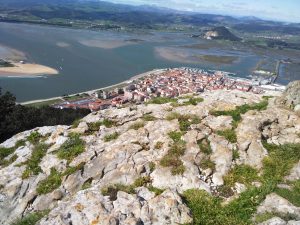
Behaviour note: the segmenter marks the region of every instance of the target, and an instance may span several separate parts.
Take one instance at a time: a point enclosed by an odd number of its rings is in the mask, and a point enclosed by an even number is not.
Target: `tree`
[[[65,125],[70,125],[74,121],[83,117],[90,113],[90,110],[84,109],[62,109],[62,110],[54,108],[47,106],[40,108],[28,107],[16,104],[16,99],[14,95],[8,92],[3,95],[0,88],[0,143],[4,141],[14,135],[20,132],[38,127],[44,126]]]

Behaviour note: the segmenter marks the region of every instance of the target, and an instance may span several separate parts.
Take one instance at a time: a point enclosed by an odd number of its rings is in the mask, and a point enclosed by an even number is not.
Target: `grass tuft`
[[[61,178],[62,175],[55,169],[53,168],[51,168],[51,173],[47,178],[43,180],[38,183],[37,189],[36,189],[38,194],[45,194],[49,193],[58,188],[61,184],[62,183]]]
[[[115,132],[114,133],[106,135],[105,137],[104,135],[104,140],[105,142],[109,142],[113,140],[115,140],[119,137],[119,133]]]
[[[49,213],[49,211],[47,210],[43,211],[42,211],[30,213],[25,216],[22,218],[16,220],[9,225],[33,225],[38,223],[38,221],[39,221]]]
[[[145,123],[141,121],[142,122],[136,122],[132,124],[129,128],[130,131],[130,129],[137,130],[145,126]]]
[[[264,100],[259,103],[258,103],[251,105],[245,104],[241,106],[237,106],[235,110],[225,111],[211,111],[210,114],[214,116],[223,116],[221,115],[227,116],[231,116],[233,120],[233,125],[235,129],[242,118],[241,115],[251,110],[255,110],[259,111],[266,110],[268,105],[268,99],[264,99]]]
[[[43,143],[39,143],[33,148],[31,156],[26,162],[23,163],[21,163],[26,165],[26,168],[22,175],[22,179],[26,179],[30,177],[30,176],[37,175],[42,171],[39,165],[39,164],[44,156],[46,155],[48,147],[49,147],[48,145]]]
[[[207,155],[209,155],[213,152],[212,151],[209,140],[206,137],[205,139],[197,141],[197,143],[201,151],[202,152]]]
[[[143,115],[142,119],[145,121],[153,121],[157,120],[157,118],[150,114],[147,114]]]
[[[258,173],[258,171],[254,168],[248,165],[237,165],[232,169],[230,170],[228,174],[224,177],[224,184],[230,187],[233,187],[237,182],[240,183],[250,186],[252,182],[259,180]]]
[[[231,143],[235,143],[237,142],[237,138],[236,133],[234,129],[228,129],[224,130],[221,130],[217,131],[217,134],[220,136],[222,136]]]
[[[156,143],[154,147],[156,149],[161,149],[163,147],[164,143],[159,141],[157,142]]]
[[[162,97],[157,97],[155,98],[154,98],[147,102],[147,104],[161,104],[172,103],[176,103],[177,101],[178,100],[174,98]]]
[[[214,172],[215,170],[215,163],[213,162],[208,158],[203,158],[205,159],[202,159],[200,163],[200,167],[203,169],[207,169],[209,168],[213,170]]]
[[[180,161],[180,156],[183,156],[185,151],[186,146],[186,142],[182,140],[181,139],[183,133],[181,132],[180,132],[173,131],[169,133],[169,137],[173,140],[173,142],[170,146],[168,153],[161,159],[160,164],[161,166],[166,167],[172,167],[171,169],[172,175],[184,174],[185,168],[181,160]]]
[[[282,181],[284,177],[289,173],[294,164],[300,160],[300,144],[292,144],[278,145],[269,144],[265,141],[263,141],[264,147],[268,150],[269,154],[263,161],[263,168],[260,176],[258,176],[256,170],[248,166],[242,165],[232,169],[228,175],[224,177],[225,185],[219,188],[225,188],[222,192],[231,195],[230,185],[232,185],[236,182],[240,182],[248,185],[248,189],[242,193],[241,193],[239,197],[231,201],[229,204],[222,206],[221,199],[210,195],[204,191],[198,190],[189,190],[184,193],[185,200],[193,215],[194,220],[194,224],[205,225],[248,225],[253,223],[251,219],[256,212],[258,207],[268,194],[275,192],[292,202],[294,204],[299,206],[299,182],[294,182],[292,190],[281,189],[277,188],[277,184]],[[251,182],[256,180],[259,179],[262,185],[259,187],[250,186]],[[285,215],[289,218],[293,218],[293,215]]]
[[[74,134],[72,133],[67,141],[63,144],[61,146],[57,151],[57,153],[56,153],[59,159],[66,159],[68,162],[69,163],[76,157],[80,154],[84,152],[85,148],[85,142],[81,139],[79,134]]]
[[[135,181],[132,185],[114,184],[104,188],[101,191],[102,195],[107,196],[109,196],[109,198],[111,201],[115,201],[117,198],[117,193],[120,191],[127,192],[125,193],[131,194],[135,194],[135,188],[139,187],[146,186],[150,183],[151,183],[151,178],[148,176],[144,177],[141,177],[136,180]]]
[[[296,180],[292,185],[292,189],[291,190],[282,188],[276,188],[275,193],[276,193],[280,196],[286,199],[294,205],[298,207],[300,207],[300,180]]]
[[[39,132],[36,131],[32,132],[27,138],[27,142],[28,140],[31,144],[35,145],[39,142],[42,137],[42,136]]]

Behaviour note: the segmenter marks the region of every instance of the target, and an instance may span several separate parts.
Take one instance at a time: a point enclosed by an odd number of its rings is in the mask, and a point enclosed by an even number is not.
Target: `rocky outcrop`
[[[285,91],[281,96],[277,98],[276,102],[279,104],[283,105],[288,108],[293,109],[300,112],[300,81],[293,81],[295,82],[291,82],[287,87]]]
[[[9,164],[0,166],[0,224],[6,224],[29,213],[49,209],[50,213],[41,220],[40,224],[186,224],[192,221],[191,213],[181,196],[188,189],[201,189],[215,195],[219,187],[224,186],[224,177],[238,164],[245,164],[260,169],[262,165],[262,160],[268,153],[262,144],[262,139],[275,144],[300,143],[300,119],[294,112],[279,107],[270,101],[269,107],[262,111],[250,111],[244,114],[236,129],[231,116],[216,116],[210,111],[221,110],[232,110],[241,105],[262,102],[262,95],[235,91],[218,90],[201,94],[204,101],[194,105],[173,106],[169,103],[160,105],[149,104],[109,109],[90,114],[81,120],[77,127],[59,126],[38,128],[18,134],[1,144],[2,148],[15,148],[13,153],[4,158]],[[60,157],[58,153],[62,147],[78,143],[69,142],[74,134],[78,134],[85,147],[70,157]],[[35,159],[35,172],[27,176],[23,176],[28,167],[28,161],[35,153],[38,143],[46,143],[46,149]],[[55,170],[57,185],[47,191],[38,189],[41,182],[52,175]],[[268,207],[285,204],[284,200],[269,196],[258,212],[268,212]],[[234,129],[238,143],[232,143],[218,132]],[[103,192],[104,188],[117,185],[124,187],[115,191],[114,198]],[[291,172],[287,180],[298,180],[299,164]],[[247,188],[245,184],[235,183],[235,191],[238,195]],[[166,155],[170,157],[167,165],[161,162]],[[29,138],[36,134],[40,140],[34,142]],[[180,169],[174,172],[172,168],[179,165]],[[297,214],[300,209],[290,206]],[[175,143],[183,146],[174,146],[174,139],[179,139]],[[186,116],[183,122],[179,115]],[[171,120],[169,114],[176,115]],[[169,134],[175,131],[175,137]],[[239,152],[239,158],[233,155]],[[79,149],[66,148],[70,151]]]
[[[297,207],[292,204],[287,200],[281,197],[274,193],[268,195],[262,204],[258,207],[257,212],[258,214],[267,213],[265,212],[274,213],[285,214],[289,214],[293,215],[297,217],[297,218],[295,219],[300,220],[300,207]]]
[[[274,217],[274,218],[268,220],[262,223],[259,223],[259,225],[296,225],[300,224],[298,221],[291,221],[287,222],[284,220],[278,217]]]
[[[69,224],[78,225],[86,225],[95,224],[104,225],[127,224],[133,225],[144,224],[181,224],[190,223],[192,220],[189,209],[185,206],[177,193],[173,191],[168,190],[158,196],[156,196],[146,188],[139,188],[136,195],[131,195],[124,192],[118,192],[116,201],[110,201],[108,197],[102,196],[99,190],[88,190],[79,192],[69,201],[60,202],[55,209],[51,211],[49,215],[40,222],[41,225],[65,225]]]

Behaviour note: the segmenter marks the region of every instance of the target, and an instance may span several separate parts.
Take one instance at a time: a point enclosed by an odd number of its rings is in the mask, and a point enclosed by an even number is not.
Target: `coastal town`
[[[164,97],[173,98],[190,93],[199,93],[223,89],[228,90],[237,90],[245,92],[252,92],[257,94],[261,94],[268,90],[283,90],[284,86],[269,83],[263,80],[252,80],[234,77],[229,72],[207,70],[182,67],[184,68],[162,69],[158,69],[147,73],[142,76],[138,76],[133,78],[120,87],[109,90],[99,90],[90,92],[86,97],[74,100],[67,100],[61,103],[52,105],[53,107],[62,109],[65,108],[85,108],[94,111],[102,110],[111,107],[119,107],[127,103],[143,103],[157,97]]]

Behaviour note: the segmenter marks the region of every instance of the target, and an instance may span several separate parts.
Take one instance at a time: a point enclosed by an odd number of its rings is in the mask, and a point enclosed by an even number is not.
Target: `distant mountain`
[[[300,27],[296,24],[288,24],[277,22],[267,21],[254,17],[240,17],[240,18],[228,16],[181,11],[150,5],[143,5],[137,6],[122,4],[116,4],[109,2],[94,0],[0,0],[0,15],[5,15],[5,19],[0,17],[0,21],[11,22],[20,22],[41,23],[46,20],[59,21],[59,25],[72,26],[67,20],[81,20],[93,22],[105,21],[115,25],[132,28],[155,29],[168,29],[171,25],[173,28],[182,27],[192,27],[196,30],[202,29],[208,27],[229,27],[241,32],[248,32],[273,31],[280,32],[284,34],[300,34]],[[229,39],[237,39],[224,30],[219,32],[225,32],[229,35]]]
[[[204,38],[210,40],[224,40],[235,41],[239,41],[242,39],[238,37],[231,32],[225,27],[223,26],[219,26],[221,27],[215,27],[209,30],[204,33]]]

